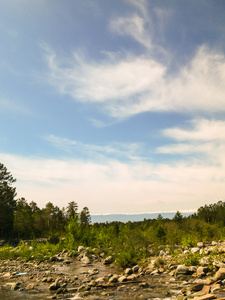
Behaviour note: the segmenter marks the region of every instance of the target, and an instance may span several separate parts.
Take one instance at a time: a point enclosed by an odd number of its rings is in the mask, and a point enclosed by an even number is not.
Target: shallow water
[[[48,295],[38,294],[40,293],[33,293],[22,291],[17,291],[7,290],[1,289],[0,292],[0,300],[15,300],[13,299],[22,300],[40,300],[47,299],[48,297]]]

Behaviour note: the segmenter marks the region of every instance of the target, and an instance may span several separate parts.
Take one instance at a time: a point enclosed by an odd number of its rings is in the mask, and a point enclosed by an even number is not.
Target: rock
[[[132,274],[133,272],[134,271],[130,268],[128,268],[125,270],[125,274],[128,275]]]
[[[60,294],[64,293],[64,289],[62,288],[58,288],[56,292],[56,294]]]
[[[103,252],[98,255],[103,258],[105,256],[105,252]]]
[[[198,248],[203,248],[205,246],[204,242],[198,242],[197,245]]]
[[[195,266],[190,266],[189,269],[190,273],[192,274],[197,272],[197,267]]]
[[[95,268],[91,270],[88,270],[88,274],[91,276],[95,275],[99,273],[98,269]]]
[[[140,268],[139,267],[138,265],[137,265],[132,268],[132,269],[134,273],[138,272]]]
[[[35,288],[35,284],[33,283],[31,283],[27,285],[26,290],[29,290],[27,291],[32,290]]]
[[[123,275],[118,278],[118,282],[126,282],[127,281],[127,277]]]
[[[194,254],[198,252],[199,252],[200,249],[197,247],[193,247],[192,249],[191,247],[191,252]]]
[[[97,283],[96,282],[95,280],[91,280],[88,284],[88,286],[93,287],[95,287]]]
[[[7,285],[5,286],[9,286],[11,290],[15,290],[19,289],[19,288],[21,284],[20,282],[10,282],[5,284]]]
[[[132,274],[128,276],[127,277],[127,281],[135,281],[137,279],[137,275],[133,274]]]
[[[220,280],[221,280],[225,279],[225,268],[220,268],[216,273],[214,277],[214,279],[215,281]]]
[[[140,283],[139,286],[139,287],[144,288],[148,288],[149,286],[150,285],[146,282],[142,282],[144,283]]]
[[[219,269],[220,268],[225,268],[225,263],[214,261],[213,264],[213,266]]]
[[[210,261],[210,257],[209,257],[205,256],[207,257],[202,257],[200,261],[200,262],[202,266],[206,266],[209,265]]]
[[[82,259],[81,257],[81,262],[84,264],[90,264],[91,263],[90,259],[86,256],[85,255]]]
[[[200,276],[205,276],[206,274],[209,270],[207,267],[198,267],[197,270],[197,275]]]
[[[49,262],[57,262],[58,261],[58,257],[54,256],[53,256],[49,258]]]
[[[178,275],[179,274],[186,275],[190,274],[190,271],[188,267],[184,265],[178,265],[177,269],[176,270],[176,274]]]
[[[105,282],[105,278],[103,277],[99,277],[101,278],[98,278],[95,280],[97,284],[103,284]]]
[[[218,291],[221,289],[221,285],[218,283],[216,283],[212,285],[211,288],[211,293]]]
[[[151,275],[155,276],[153,275],[159,275],[160,273],[158,269],[157,269],[153,271],[152,270]]]
[[[203,283],[201,283],[193,285],[190,289],[190,291],[195,292],[201,291],[204,285]]]
[[[208,294],[198,297],[194,297],[194,300],[209,300],[214,299],[217,297],[213,294]]]
[[[77,251],[79,252],[77,253],[80,253],[84,251],[85,249],[85,247],[83,246],[79,246]]]
[[[118,275],[116,275],[118,274],[114,275],[110,277],[108,282],[111,283],[118,282]]]
[[[166,251],[165,253],[162,249],[161,251],[160,249],[159,256],[163,257],[161,256],[166,256]]]
[[[65,260],[64,263],[67,264],[67,265],[72,263],[72,261],[70,260]],[[62,258],[62,260],[63,260],[63,259]]]
[[[58,290],[60,288],[60,284],[59,283],[60,278],[59,278],[57,279],[56,279],[54,283],[52,283],[49,287],[50,290]]]
[[[112,256],[108,256],[103,262],[105,264],[111,264],[113,261],[113,257]]]

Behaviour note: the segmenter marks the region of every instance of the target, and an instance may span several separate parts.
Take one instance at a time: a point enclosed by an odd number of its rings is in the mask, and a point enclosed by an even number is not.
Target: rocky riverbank
[[[176,246],[173,254],[169,251],[167,246],[163,246],[155,253],[151,253],[151,257],[140,264],[133,267],[118,271],[114,266],[112,256],[105,257],[104,252],[96,255],[95,249],[91,250],[80,246],[77,250],[77,257],[72,257],[67,251],[63,251],[47,260],[40,261],[34,259],[28,262],[19,259],[13,260],[0,260],[0,295],[0,299],[11,299],[15,298],[20,299],[111,299],[151,299],[155,298],[162,299],[177,299],[181,300],[188,299],[202,300],[213,299],[225,299],[225,242],[221,241],[219,242],[205,243],[201,242],[195,247],[180,247]],[[194,262],[193,266],[190,262]]]

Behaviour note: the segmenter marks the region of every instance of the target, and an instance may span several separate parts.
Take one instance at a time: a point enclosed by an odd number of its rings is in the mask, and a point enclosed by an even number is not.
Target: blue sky
[[[188,211],[196,209],[202,205],[224,200],[225,158],[225,2],[221,0],[192,0],[160,1],[129,0],[122,1],[84,0],[80,1],[36,0],[0,0],[0,33],[1,39],[0,56],[0,160],[17,180],[16,185],[18,197],[24,197],[29,201],[35,201],[41,208],[49,201],[61,207],[72,201],[78,202],[79,208],[87,206],[92,214]]]

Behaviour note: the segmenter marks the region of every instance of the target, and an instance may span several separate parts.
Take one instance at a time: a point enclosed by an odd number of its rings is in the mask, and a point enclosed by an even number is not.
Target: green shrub
[[[137,264],[138,256],[136,252],[133,247],[130,247],[130,248],[122,250],[118,255],[116,259],[116,265],[124,269],[125,268],[135,266],[133,265]]]

